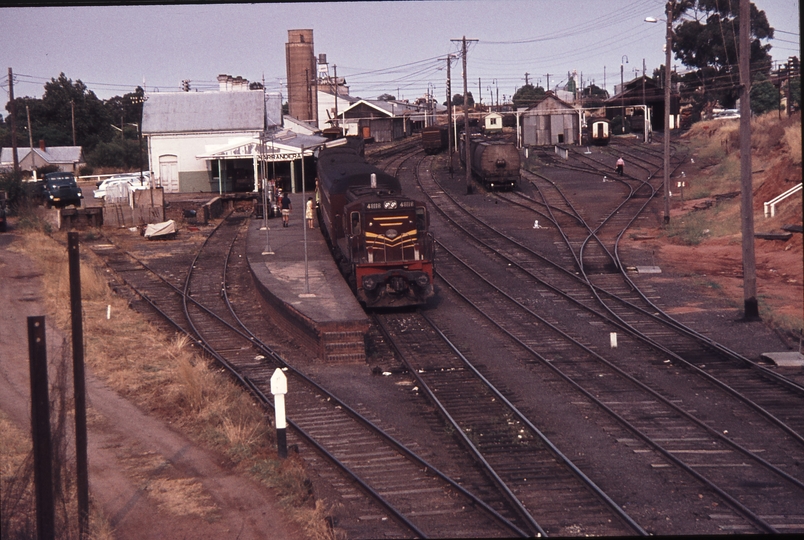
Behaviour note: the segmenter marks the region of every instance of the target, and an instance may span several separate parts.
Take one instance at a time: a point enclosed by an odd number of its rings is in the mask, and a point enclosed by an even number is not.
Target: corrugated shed
[[[265,123],[265,105],[264,92],[260,90],[235,92],[192,92],[158,93],[149,94],[143,106],[143,121],[142,130],[144,134],[181,133],[220,131],[263,131]]]

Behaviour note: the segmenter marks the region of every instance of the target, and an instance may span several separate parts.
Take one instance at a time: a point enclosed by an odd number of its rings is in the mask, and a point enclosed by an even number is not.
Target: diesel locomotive
[[[368,163],[355,149],[349,146],[320,149],[317,158],[317,168],[320,223],[340,268],[361,304],[368,308],[394,308],[424,304],[434,294],[433,283],[434,240],[429,231],[429,217],[424,203],[403,195],[399,180]]]

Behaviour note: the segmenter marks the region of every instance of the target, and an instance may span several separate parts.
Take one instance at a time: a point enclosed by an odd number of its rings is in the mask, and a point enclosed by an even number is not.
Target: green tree
[[[108,140],[114,134],[111,126],[113,120],[100,99],[79,80],[74,83],[62,73],[58,78],[46,83],[42,99],[41,121],[54,129],[54,135],[58,135],[58,139],[52,142],[48,141],[49,145],[73,145],[72,132],[73,107],[75,122],[76,144],[86,148],[93,148],[98,143],[104,140]]]
[[[738,45],[739,39],[739,0],[686,0],[677,3],[677,8],[673,15],[673,20],[678,20],[682,14],[692,15],[692,20],[685,20],[674,28],[673,52],[684,65],[692,69],[681,79],[685,86],[702,95],[696,100],[696,107],[703,108],[716,101],[725,108],[734,108],[739,95]],[[758,10],[752,2],[750,6],[751,27],[750,61],[752,75],[769,74],[772,67],[769,44],[762,45],[761,40],[773,38],[773,29],[769,24],[764,11]]]
[[[752,112],[757,115],[760,115],[770,111],[779,110],[781,102],[781,95],[778,89],[768,80],[762,78],[752,84],[750,92],[750,107]]]
[[[391,94],[385,93],[381,95],[376,99],[383,101],[391,101],[396,100],[396,97]]]
[[[452,104],[455,106],[462,106],[464,102],[463,94],[455,94],[453,97]],[[468,100],[467,104],[470,108],[474,106],[474,101],[472,93],[467,91]]]
[[[532,84],[526,84],[518,89],[512,98],[512,101],[515,108],[528,108],[537,104],[545,96],[545,91],[543,87],[539,86],[534,87]]]

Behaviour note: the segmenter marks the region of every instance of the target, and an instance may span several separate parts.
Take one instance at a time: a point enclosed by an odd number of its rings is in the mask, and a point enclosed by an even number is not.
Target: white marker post
[[[280,368],[277,368],[271,378],[271,392],[274,396],[275,400],[275,419],[278,454],[280,458],[287,458],[286,422],[286,418],[284,397],[287,392],[287,377]]]
[[[617,333],[615,332],[611,332],[610,335],[610,344],[611,348],[617,348],[618,344],[617,343]]]

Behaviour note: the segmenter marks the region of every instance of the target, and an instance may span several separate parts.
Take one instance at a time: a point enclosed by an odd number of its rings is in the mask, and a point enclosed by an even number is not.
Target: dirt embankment
[[[680,274],[704,278],[709,285],[703,289],[708,294],[726,297],[742,310],[744,303],[744,283],[741,223],[739,120],[718,120],[698,123],[681,137],[677,154],[686,153],[686,161],[675,173],[671,185],[683,174],[686,183],[683,204],[679,193],[673,193],[670,225],[665,229],[651,232],[658,238],[655,248],[662,265]],[[754,229],[756,233],[784,233],[787,225],[802,226],[802,191],[778,204],[774,217],[765,217],[764,204],[802,181],[801,134],[801,112],[789,117],[768,114],[752,121],[752,166]],[[788,240],[755,238],[757,298],[762,318],[786,336],[791,345],[797,345],[804,325],[804,264],[802,260],[802,234],[794,231]]]

